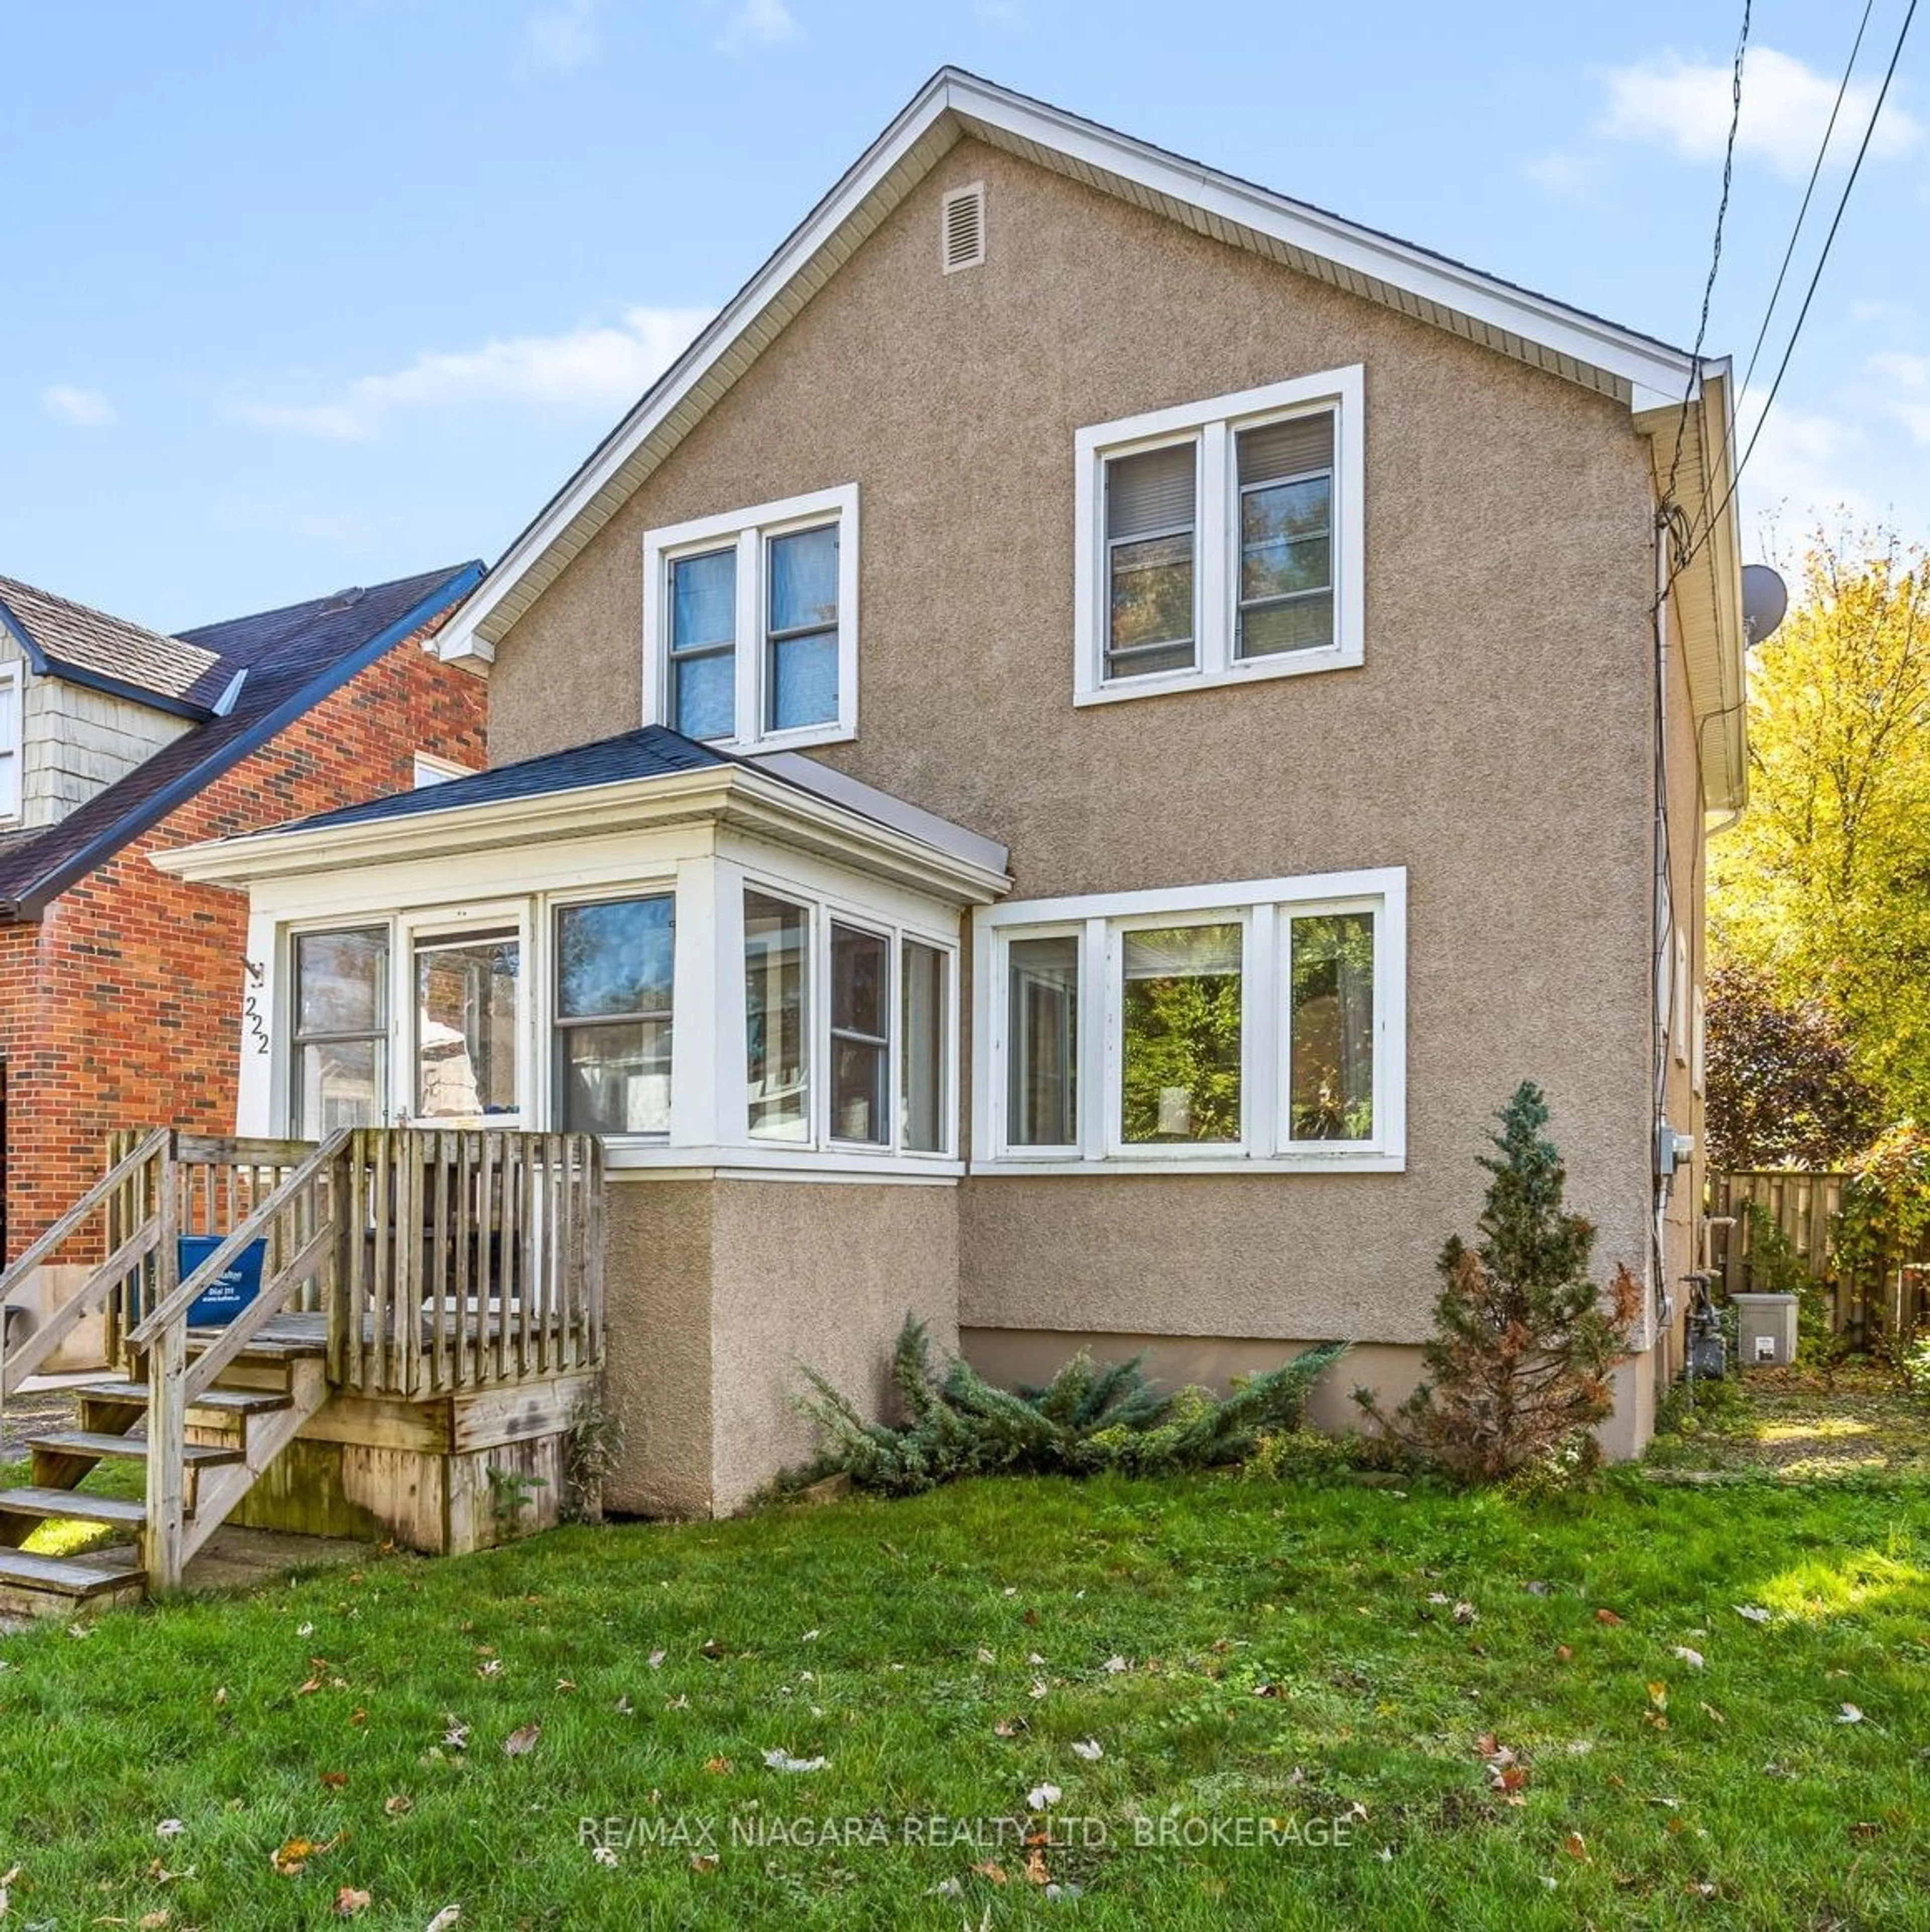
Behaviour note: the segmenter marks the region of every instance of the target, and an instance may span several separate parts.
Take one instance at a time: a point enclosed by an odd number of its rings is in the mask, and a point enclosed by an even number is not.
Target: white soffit
[[[1673,404],[1695,391],[1693,358],[1683,351],[949,68],[937,74],[529,524],[439,636],[444,658],[490,657],[497,641],[830,278],[961,138],[972,136],[1230,244],[1241,247],[1614,398],[1639,413]]]

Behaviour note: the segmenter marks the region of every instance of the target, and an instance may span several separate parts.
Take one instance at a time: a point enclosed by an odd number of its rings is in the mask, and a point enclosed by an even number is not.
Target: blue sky
[[[169,629],[500,550],[710,311],[735,290],[933,70],[947,61],[1685,345],[1693,338],[1714,213],[1739,2],[1345,5],[1032,0],[307,0],[106,4],[0,10],[0,571]],[[1836,504],[1930,532],[1930,23],[1910,46],[1788,378],[1743,487],[1746,536],[1786,550]],[[1861,10],[1851,0],[1758,0],[1731,222],[1709,346],[1747,356]],[[1851,102],[1756,386],[1767,384],[1907,1],[1878,0]]]

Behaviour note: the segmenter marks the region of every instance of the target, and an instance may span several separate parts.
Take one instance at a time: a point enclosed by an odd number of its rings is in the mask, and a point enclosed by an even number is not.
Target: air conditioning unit
[[[1729,1298],[1738,1315],[1737,1363],[1740,1368],[1791,1366],[1795,1360],[1798,1328],[1797,1298],[1794,1294],[1738,1293]]]

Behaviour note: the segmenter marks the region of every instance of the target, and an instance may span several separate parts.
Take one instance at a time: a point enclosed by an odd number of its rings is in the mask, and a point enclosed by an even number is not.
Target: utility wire
[[[1793,356],[1887,97],[1917,10],[1918,0],[1910,1],[1866,128],[1773,380],[1748,443],[1731,476],[1728,490],[1673,574],[1680,574],[1707,541],[1728,508],[1761,434]]]
[[[1686,423],[1701,374],[1701,357],[1722,250],[1724,230],[1731,195],[1734,154],[1742,102],[1744,65],[1750,29],[1753,0],[1744,0],[1742,21],[1732,62],[1731,116],[1725,146],[1720,196],[1715,225],[1711,260],[1704,290],[1698,326],[1691,358],[1691,368],[1679,412],[1674,446],[1664,500],[1672,503],[1683,450]]]
[[[1874,8],[1875,0],[1866,0],[1862,15],[1784,254],[1743,376],[1732,392],[1738,400],[1747,393],[1779,302],[1842,109]],[[1678,511],[1671,512],[1678,520],[1671,526],[1678,556],[1692,552],[1698,533]],[[1724,428],[1722,455],[1725,466],[1734,454],[1737,417],[1733,406]]]

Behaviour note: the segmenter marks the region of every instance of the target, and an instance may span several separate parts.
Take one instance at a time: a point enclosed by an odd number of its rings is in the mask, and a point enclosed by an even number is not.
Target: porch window
[[[907,1151],[943,1154],[949,1146],[949,956],[938,947],[907,938],[902,944],[900,970],[901,1025],[901,1142]]]
[[[889,1072],[890,948],[884,936],[833,922],[831,928],[831,1135],[836,1140],[876,1145],[888,1144],[892,1136],[886,1100]]]
[[[457,1119],[516,1114],[520,1105],[517,1032],[522,947],[514,930],[417,939],[414,950],[417,1016],[415,1110],[419,1118]]]
[[[756,1138],[791,1142],[807,1142],[811,1137],[808,1048],[809,983],[808,963],[809,915],[805,909],[753,890],[746,892],[745,906],[747,1076],[750,1135]]]
[[[667,1135],[670,1127],[674,922],[674,896],[665,895],[561,906],[556,913],[555,1054],[557,1120],[562,1129],[610,1134]]]
[[[293,941],[293,1018],[289,1105],[293,1130],[300,1138],[319,1141],[340,1128],[379,1124],[385,1117],[388,1093],[388,938],[385,928],[298,934]]]

